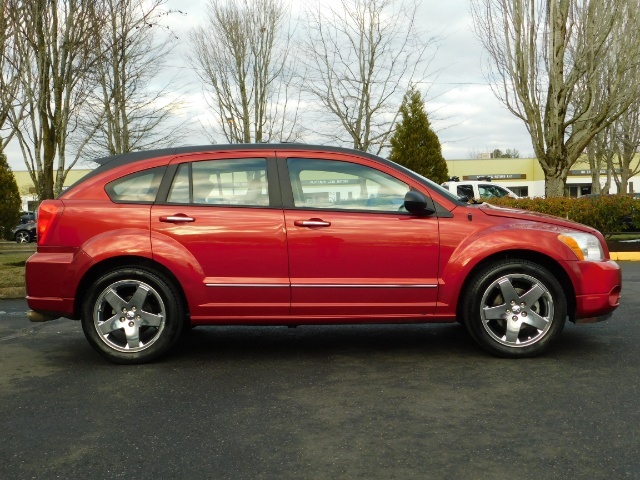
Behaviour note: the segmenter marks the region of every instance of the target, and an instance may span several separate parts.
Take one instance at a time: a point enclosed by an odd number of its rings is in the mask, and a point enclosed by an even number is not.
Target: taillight
[[[64,204],[59,200],[45,200],[39,205],[37,220],[37,245],[44,245],[50,232],[51,231],[56,220],[60,215],[64,209]]]

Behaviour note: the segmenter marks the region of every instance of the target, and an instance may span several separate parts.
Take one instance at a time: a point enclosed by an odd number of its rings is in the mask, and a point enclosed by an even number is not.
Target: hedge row
[[[614,233],[621,232],[631,229],[638,229],[640,225],[640,201],[635,200],[632,196],[624,195],[600,195],[575,198],[564,197],[544,198],[528,198],[514,199],[505,197],[484,200],[494,205],[533,211],[552,215],[578,222],[596,228],[607,238]]]

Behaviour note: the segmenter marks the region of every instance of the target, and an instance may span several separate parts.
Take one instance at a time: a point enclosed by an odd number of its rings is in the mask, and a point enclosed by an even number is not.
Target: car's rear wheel
[[[464,312],[465,323],[472,337],[484,348],[494,354],[505,357],[528,357],[540,354],[554,341],[563,329],[567,313],[567,304],[564,292],[559,282],[550,271],[538,264],[524,260],[506,260],[481,270],[471,282],[469,302],[465,305]]]
[[[85,335],[92,346],[106,358],[116,363],[127,364],[144,363],[155,359],[169,350],[181,333],[184,320],[184,310],[180,296],[176,291],[171,282],[159,274],[142,268],[122,268],[106,273],[94,282],[83,305],[82,316],[82,324]]]
[[[18,243],[28,243],[32,242],[33,238],[30,232],[29,232],[25,230],[20,230],[22,231],[18,231],[15,235],[15,241]]]

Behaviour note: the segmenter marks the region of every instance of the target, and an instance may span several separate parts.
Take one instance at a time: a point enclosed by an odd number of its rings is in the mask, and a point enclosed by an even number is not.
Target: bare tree
[[[627,110],[623,113],[613,122],[596,134],[586,149],[587,156],[590,165],[592,180],[592,193],[608,193],[613,181],[616,183],[618,193],[627,194],[628,180],[634,175],[640,172],[640,166],[636,160],[636,153],[640,144],[640,99],[636,97]],[[607,70],[601,70],[590,85],[582,84],[574,94],[572,104],[574,109],[580,108],[584,101],[585,97],[589,97],[594,109],[598,112],[607,101],[610,88]],[[604,186],[599,185],[602,170],[606,171],[606,178]],[[609,64],[610,68],[614,68],[616,59],[610,59]],[[577,127],[581,127],[580,122],[576,122]]]
[[[482,159],[485,154],[484,150],[480,150],[475,148],[469,148],[467,155],[468,160],[469,159]]]
[[[613,162],[615,151],[611,143],[611,136],[614,129],[613,125],[610,125],[597,134],[592,140],[585,150],[591,172],[591,178],[592,184],[591,189],[591,193],[596,194],[608,194],[609,192],[613,176]],[[606,170],[606,178],[605,185],[601,187],[600,179],[602,174],[602,170]]]
[[[0,4],[0,119],[0,132],[6,131],[0,138],[0,155],[16,132],[9,121],[12,106],[16,106],[22,69],[24,64],[23,58],[17,54],[15,48],[16,34],[15,19],[18,14],[18,5],[15,0],[3,0]],[[18,116],[22,118],[22,113],[18,111]]]
[[[616,144],[612,150],[615,154],[613,161],[613,174],[617,187],[619,193],[634,193],[629,188],[629,179],[640,173],[640,160],[638,156],[638,152],[640,147],[640,99],[636,99],[631,108],[615,122],[613,130],[614,134],[613,140]]]
[[[163,18],[173,12],[163,9],[166,0],[104,0],[104,5],[106,20],[100,33],[101,55],[92,72],[91,80],[95,86],[79,121],[81,125],[81,135],[76,136],[76,153],[82,152],[86,145],[89,156],[109,154],[113,155],[146,148],[152,146],[157,148],[178,142],[185,126],[174,121],[174,112],[180,108],[179,100],[170,96],[175,94],[176,78],[170,78],[163,84],[153,88],[154,81],[158,81],[172,47],[173,34],[161,25]]]
[[[206,100],[214,115],[217,130],[222,132],[227,141],[248,143],[267,141],[274,139],[285,141],[296,140],[300,134],[297,128],[298,103],[295,99],[295,66],[291,61],[289,53],[290,34],[288,20],[287,7],[282,0],[209,0],[206,22],[193,30],[190,37],[192,46],[191,63],[196,68],[204,86]]]
[[[27,65],[21,72],[19,102],[12,106],[10,116],[30,175],[40,199],[52,198],[60,192],[68,171],[73,165],[66,162],[66,151],[70,122],[86,102],[89,89],[88,73],[95,64],[100,52],[96,40],[100,31],[96,20],[100,20],[99,4],[89,0],[34,0],[29,2],[15,2],[15,9],[11,17],[15,31],[14,54],[25,61]]]
[[[547,196],[563,196],[565,191],[566,178],[571,167],[594,137],[626,111],[640,92],[640,33],[638,26],[640,6],[637,0],[472,0],[472,11],[476,33],[489,55],[489,77],[494,93],[514,115],[523,120],[531,136],[534,151],[545,174]],[[601,102],[594,102],[593,97],[601,80],[607,85],[606,95]],[[576,102],[575,94],[580,94],[580,101]]]
[[[305,60],[311,78],[306,87],[329,114],[328,122],[316,122],[327,128],[316,132],[326,136],[331,142],[342,143],[349,142],[355,149],[379,153],[387,144],[394,127],[404,94],[411,83],[418,84],[423,80],[428,62],[428,50],[436,41],[418,32],[415,25],[416,3],[402,3],[392,0],[341,0],[339,8],[327,7],[319,4],[306,10],[306,32],[302,56]]]

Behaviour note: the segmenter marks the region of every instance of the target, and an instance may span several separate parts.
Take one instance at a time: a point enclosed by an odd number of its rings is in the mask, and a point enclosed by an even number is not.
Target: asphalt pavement
[[[621,306],[608,322],[579,326],[568,324],[558,342],[541,358],[518,360],[497,359],[481,351],[460,325],[253,327],[198,327],[183,337],[165,359],[148,365],[120,366],[108,363],[88,346],[78,322],[62,319],[42,324],[29,323],[24,300],[0,300],[0,479],[162,479],[167,478],[222,479],[640,479],[639,360],[640,263],[622,262],[624,282]]]

